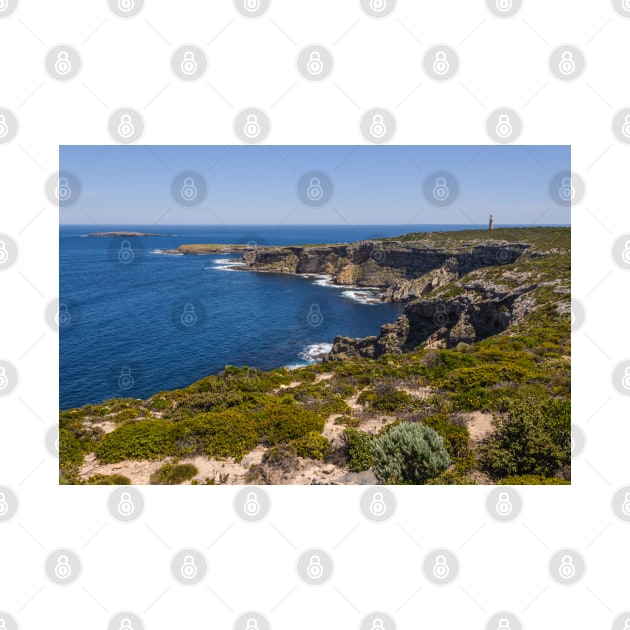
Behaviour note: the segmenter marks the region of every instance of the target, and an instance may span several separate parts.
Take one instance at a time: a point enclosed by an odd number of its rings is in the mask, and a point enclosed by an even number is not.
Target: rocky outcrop
[[[364,241],[359,243],[319,246],[264,247],[250,249],[243,254],[244,270],[268,271],[301,274],[330,274],[335,284],[365,287],[376,287],[384,289],[384,298],[393,301],[403,301],[428,294],[432,290],[476,269],[515,262],[530,245],[524,243],[488,242],[473,244],[459,244],[453,247],[436,246],[419,242],[379,241]]]
[[[415,299],[407,305],[403,314],[395,322],[382,326],[380,336],[355,339],[339,336],[334,341],[333,348],[326,360],[358,357],[375,358],[384,354],[405,352],[420,346],[438,348],[451,348],[463,343],[469,344],[502,332],[519,321],[537,307],[535,301],[530,299],[530,293],[536,288],[536,284],[525,285],[513,290],[500,290],[498,286],[490,282],[479,281],[463,287],[464,293],[451,299]]]

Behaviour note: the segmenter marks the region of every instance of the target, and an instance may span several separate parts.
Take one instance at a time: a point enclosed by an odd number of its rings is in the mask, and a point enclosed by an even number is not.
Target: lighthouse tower
[[[494,219],[492,214],[490,214],[489,219],[489,230],[493,230],[494,226]]]

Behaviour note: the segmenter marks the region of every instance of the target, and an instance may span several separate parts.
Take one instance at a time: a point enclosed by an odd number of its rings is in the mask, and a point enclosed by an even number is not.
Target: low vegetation
[[[570,277],[570,231],[562,228],[495,230],[495,237],[514,242],[531,242],[534,248],[512,263],[475,271],[432,292],[431,297],[462,293],[468,283],[480,281],[517,285],[524,273],[536,285],[531,295],[534,305],[526,315],[504,331],[473,343],[461,343],[452,348],[418,346],[401,354],[385,354],[376,359],[351,358],[314,365],[295,370],[281,369],[266,371],[233,366],[181,389],[159,392],[147,400],[117,399],[60,412],[59,454],[61,483],[120,484],[130,483],[123,475],[89,474],[97,464],[116,464],[130,460],[165,462],[150,483],[184,483],[197,475],[185,458],[201,457],[240,462],[257,447],[264,448],[263,460],[249,468],[247,480],[257,483],[277,483],[305,465],[334,466],[349,473],[373,472],[381,483],[430,484],[567,484],[570,480],[570,321],[566,307]],[[424,239],[436,244],[454,240],[475,242],[475,231],[408,236],[396,240]],[[471,435],[470,418],[479,412],[492,418],[493,424],[481,438]],[[226,476],[205,483],[229,483]],[[89,455],[95,464],[83,465]],[[332,426],[337,437],[329,439]]]

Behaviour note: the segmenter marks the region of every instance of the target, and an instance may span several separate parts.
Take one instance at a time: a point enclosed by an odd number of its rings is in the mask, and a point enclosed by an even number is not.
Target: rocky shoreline
[[[166,252],[186,255],[239,254],[237,270],[329,277],[334,285],[351,288],[375,290],[375,299],[406,304],[404,312],[396,321],[383,325],[379,335],[360,339],[338,336],[334,340],[332,351],[323,357],[323,361],[340,360],[356,357],[375,358],[387,353],[401,353],[423,345],[436,348],[452,348],[462,343],[470,344],[506,330],[537,307],[530,295],[537,287],[537,283],[525,275],[510,276],[507,268],[524,257],[533,258],[549,255],[544,251],[536,248],[524,238],[517,241],[500,238],[502,229],[491,232],[470,230],[468,239],[448,239],[449,233],[407,235],[404,240],[391,239],[364,241],[347,244],[284,246],[218,245],[182,245]]]

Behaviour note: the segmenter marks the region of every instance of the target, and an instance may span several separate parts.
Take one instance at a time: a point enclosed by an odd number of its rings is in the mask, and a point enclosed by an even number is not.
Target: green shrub
[[[353,472],[359,472],[367,470],[373,466],[374,460],[372,453],[372,436],[364,432],[353,428],[349,427],[344,430],[344,437],[348,447],[349,463],[349,470]]]
[[[90,476],[86,482],[85,481],[86,485],[130,485],[131,481],[128,477],[118,474],[109,475],[99,474],[95,474],[97,475]]]
[[[330,450],[330,443],[328,439],[322,435],[316,432],[309,432],[304,436],[293,441],[297,455],[301,457],[323,460],[326,457]]]
[[[256,421],[250,415],[234,409],[230,409],[219,413],[211,413],[201,414],[195,417],[177,422],[173,425],[176,447],[174,453],[180,456],[193,455],[202,455],[221,458],[232,457],[239,461],[258,444],[260,437]]]
[[[94,451],[100,461],[107,463],[114,463],[126,460],[154,460],[172,454],[175,449],[175,444],[172,424],[163,420],[144,420],[124,425],[105,435]]]
[[[321,433],[325,424],[325,420],[315,412],[306,410],[295,404],[269,404],[252,415],[257,423],[263,442],[271,446],[297,439],[312,431]]]
[[[383,435],[375,439],[372,444],[372,452],[374,459],[374,473],[381,482],[387,484],[423,484],[428,480],[439,475],[449,466],[450,460],[448,453],[444,447],[442,439],[435,430],[417,423],[403,422],[393,427]]]
[[[164,465],[158,470],[150,476],[150,485],[177,485],[193,478],[199,471],[194,465],[189,463],[185,464],[179,464],[169,463]]]
[[[377,385],[373,390],[367,390],[361,393],[358,398],[358,402],[368,406],[368,408],[374,411],[386,413],[410,409],[414,407],[414,400],[411,395],[403,391],[399,390],[392,384]]]
[[[522,400],[514,399],[501,402],[500,407],[504,414],[497,422],[497,432],[481,450],[481,466],[494,480],[506,477],[526,475],[536,475],[544,477],[554,477],[562,468],[570,466],[570,402],[552,399],[544,401],[531,397]]]
[[[436,414],[422,419],[423,424],[435,430],[442,438],[446,449],[452,459],[458,459],[467,457],[470,450],[470,435],[466,426],[457,424],[451,421],[448,415],[444,414]]]
[[[522,475],[518,476],[514,476],[506,477],[497,481],[498,485],[570,485],[570,481],[554,477],[546,477],[535,475]]]
[[[263,463],[286,472],[293,470],[297,463],[297,452],[294,444],[282,444],[268,449],[264,454],[262,459]]]

